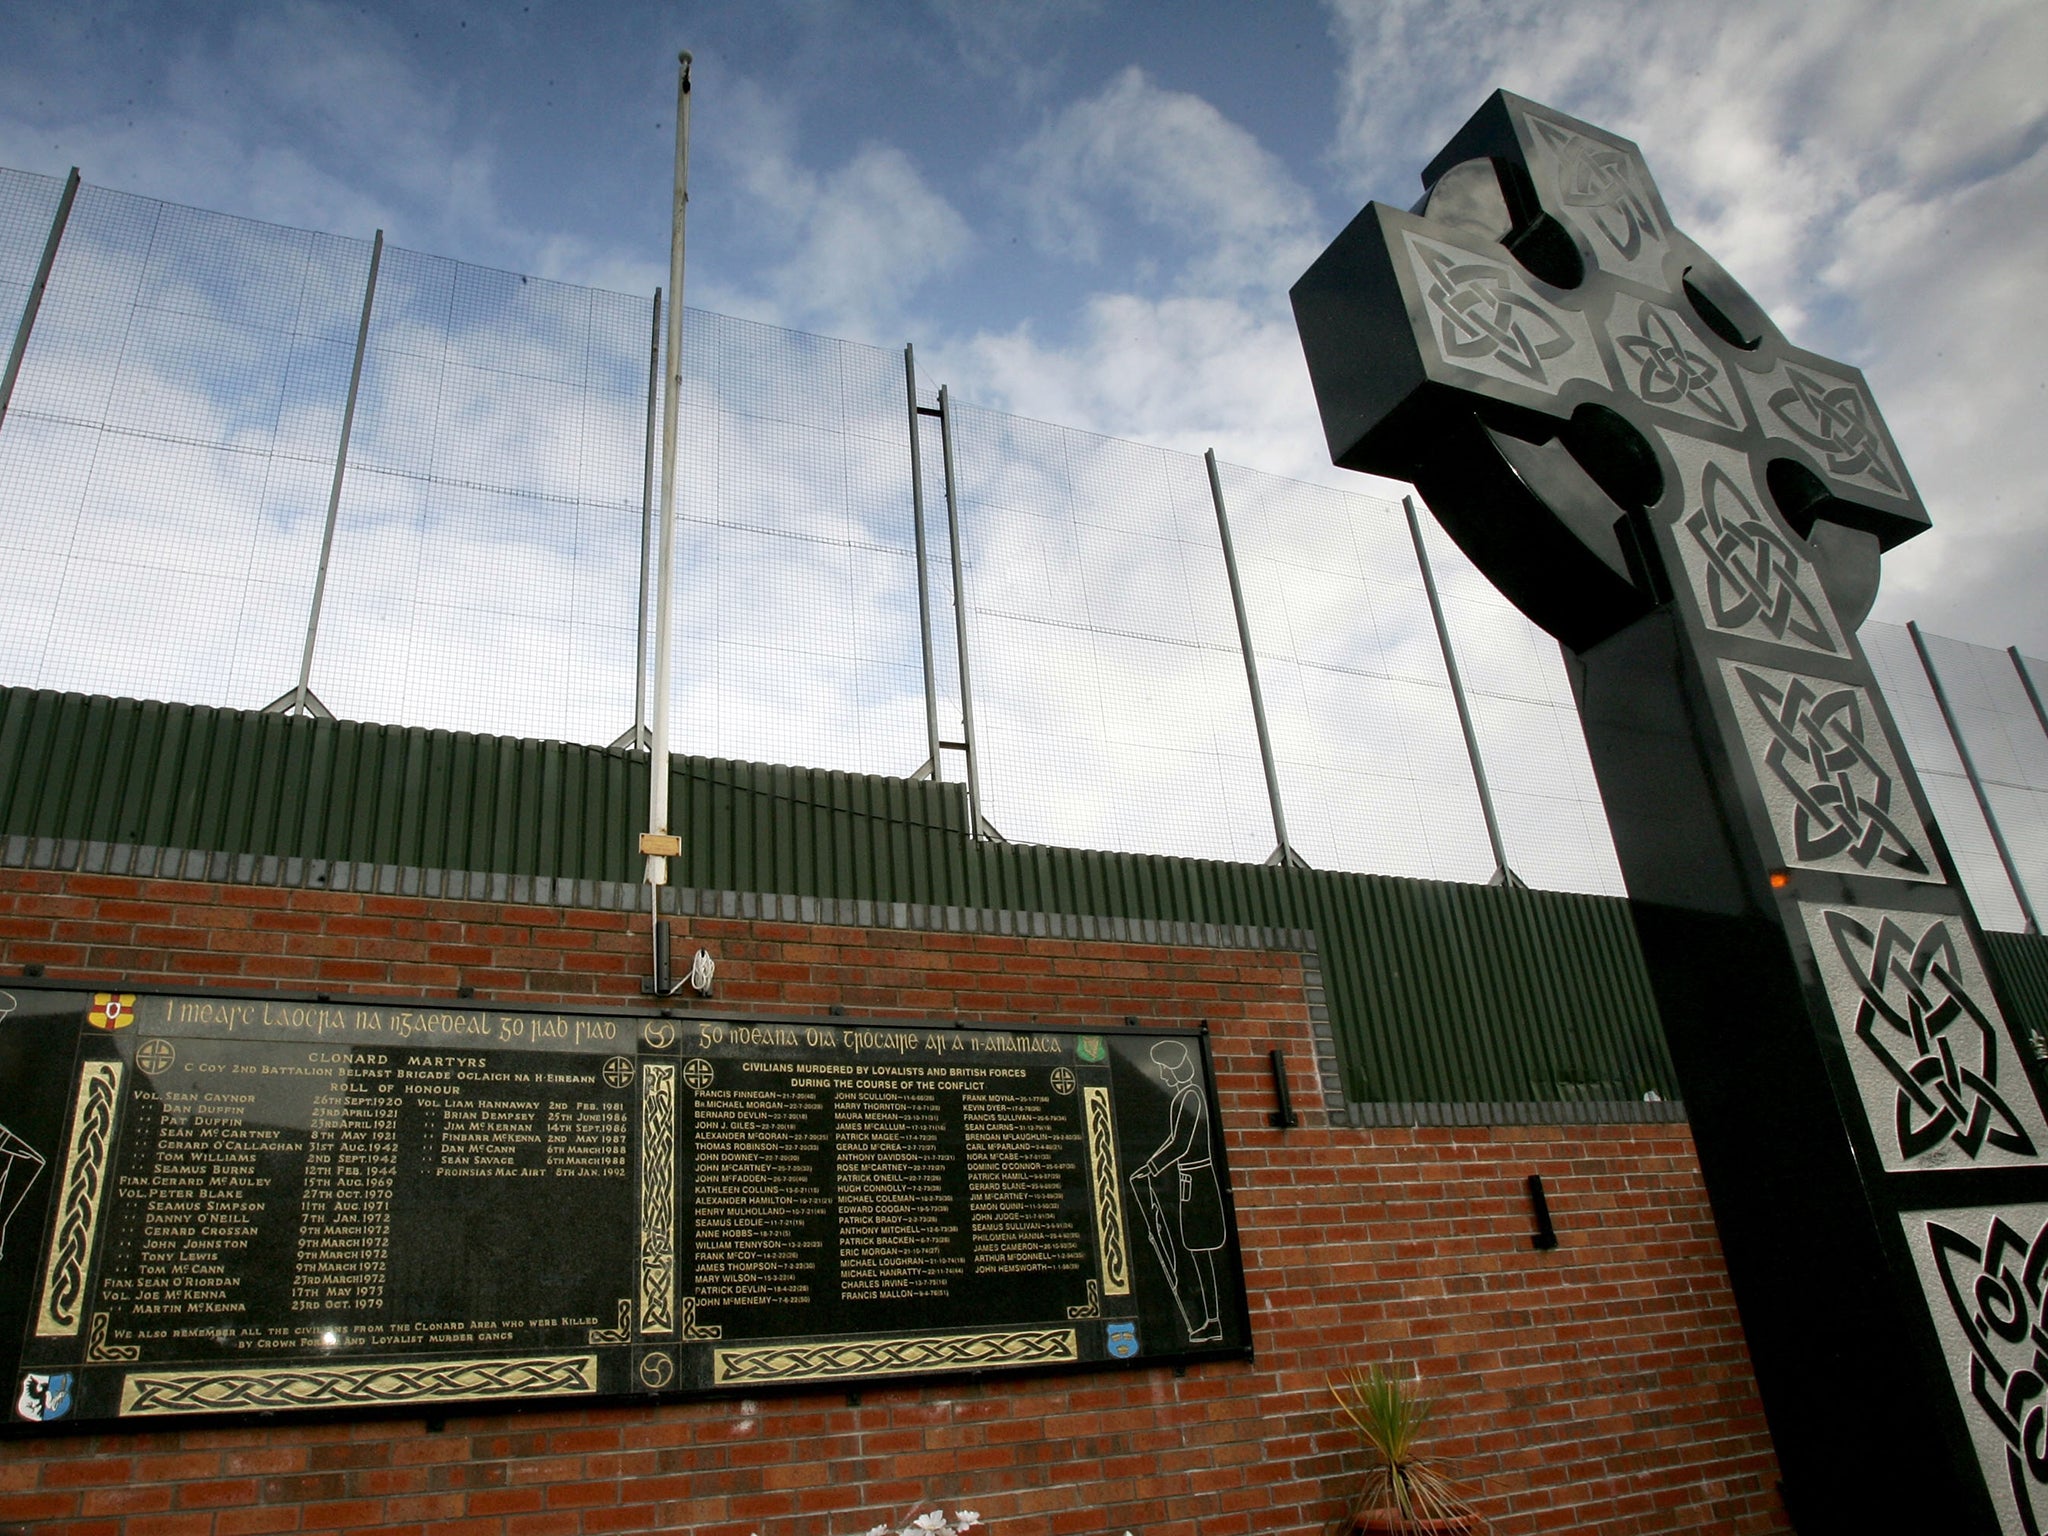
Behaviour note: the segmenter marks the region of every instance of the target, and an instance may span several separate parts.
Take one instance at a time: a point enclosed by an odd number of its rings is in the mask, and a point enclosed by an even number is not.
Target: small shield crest
[[[29,1373],[24,1376],[16,1408],[23,1418],[33,1421],[50,1421],[65,1417],[72,1405],[72,1375],[68,1373]]]
[[[1086,1063],[1100,1063],[1106,1059],[1106,1049],[1103,1041],[1099,1036],[1085,1035],[1078,1038],[1075,1051],[1077,1059]]]
[[[87,1018],[93,1027],[112,1031],[128,1027],[134,1020],[135,994],[98,993],[94,997],[94,1006]]]
[[[1106,1341],[1108,1351],[1112,1357],[1119,1359],[1133,1358],[1139,1353],[1140,1345],[1136,1322],[1132,1320],[1112,1320],[1106,1324]]]

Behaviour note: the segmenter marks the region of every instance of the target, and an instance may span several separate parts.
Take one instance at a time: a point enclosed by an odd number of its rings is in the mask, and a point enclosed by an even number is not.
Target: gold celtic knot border
[[[106,1311],[95,1311],[91,1318],[86,1355],[87,1362],[127,1363],[139,1360],[141,1353],[140,1346],[131,1344],[119,1345],[109,1343],[110,1317]]]
[[[722,1349],[714,1351],[713,1378],[716,1383],[763,1383],[983,1369],[1072,1362],[1078,1360],[1076,1330],[1053,1328],[965,1334],[930,1334]]]
[[[649,1335],[668,1334],[675,1328],[675,1228],[676,1224],[675,1103],[676,1066],[671,1062],[647,1063],[642,1074],[642,1149],[639,1222],[640,1232],[639,1298],[641,1333]]]
[[[123,1067],[119,1062],[91,1061],[82,1067],[75,1101],[73,1123],[62,1182],[62,1201],[46,1265],[35,1332],[40,1337],[74,1337],[82,1325],[88,1272],[106,1186]]]
[[[680,1307],[682,1322],[680,1337],[685,1340],[715,1340],[722,1337],[722,1326],[714,1324],[701,1324],[697,1321],[698,1301],[693,1295],[681,1298]]]
[[[630,1342],[632,1337],[632,1325],[633,1305],[630,1299],[622,1298],[617,1303],[617,1322],[614,1328],[593,1327],[587,1331],[586,1342],[592,1345],[615,1345]]]
[[[1066,1314],[1069,1319],[1096,1319],[1102,1316],[1100,1289],[1096,1280],[1091,1278],[1086,1281],[1086,1303],[1071,1304],[1066,1307]]]
[[[123,1381],[120,1409],[122,1416],[170,1415],[260,1409],[303,1409],[448,1400],[527,1398],[596,1392],[596,1356],[587,1354],[420,1362],[388,1362],[251,1371],[132,1372]]]
[[[1098,1085],[1083,1088],[1095,1224],[1102,1269],[1102,1288],[1105,1294],[1117,1296],[1130,1294],[1129,1261],[1110,1101],[1110,1089]]]

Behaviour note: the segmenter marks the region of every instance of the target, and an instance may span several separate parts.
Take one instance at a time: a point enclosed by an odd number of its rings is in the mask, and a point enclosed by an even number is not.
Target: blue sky
[[[1411,202],[1418,168],[1490,88],[1501,84],[1629,135],[1641,143],[1677,217],[1763,300],[1793,339],[1863,365],[1935,515],[1936,531],[1891,559],[1879,613],[1980,642],[2048,653],[2048,566],[2037,447],[2048,393],[2048,295],[2038,276],[2048,195],[2048,7],[1984,0],[1961,6],[1821,0],[1806,5],[1383,0],[1237,5],[1090,4],[1083,0],[939,0],[897,5],[791,0],[728,4],[83,4],[15,7],[0,16],[0,164],[55,174],[76,163],[95,184],[356,236],[381,226],[401,246],[638,293],[663,280],[675,48],[698,55],[689,301],[728,313],[887,344],[915,339],[926,371],[982,404],[1316,479],[1329,471],[1284,298],[1291,279],[1366,198]]]

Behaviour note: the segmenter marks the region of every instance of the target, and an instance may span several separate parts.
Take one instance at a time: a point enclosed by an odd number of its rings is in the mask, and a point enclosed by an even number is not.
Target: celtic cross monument
[[[1674,227],[1636,145],[1546,107],[1497,92],[1422,172],[1426,194],[1411,212],[1370,203],[1294,286],[1293,303],[1333,460],[1414,483],[1474,563],[1571,653],[1573,679],[1799,1532],[2041,1532],[2048,1524],[2048,1131],[2038,1090],[1986,972],[1979,931],[1855,635],[1877,592],[1881,552],[1927,528],[1927,514],[1858,370],[1792,346],[1713,258]]]

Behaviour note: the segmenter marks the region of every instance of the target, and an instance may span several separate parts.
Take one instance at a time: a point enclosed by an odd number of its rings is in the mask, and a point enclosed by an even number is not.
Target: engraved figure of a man
[[[1222,1336],[1215,1256],[1227,1239],[1221,1191],[1214,1169],[1207,1104],[1189,1048],[1179,1040],[1163,1040],[1154,1045],[1150,1054],[1163,1080],[1173,1088],[1167,1135],[1151,1157],[1129,1176],[1148,1235],[1171,1284],[1190,1343],[1215,1342]]]

